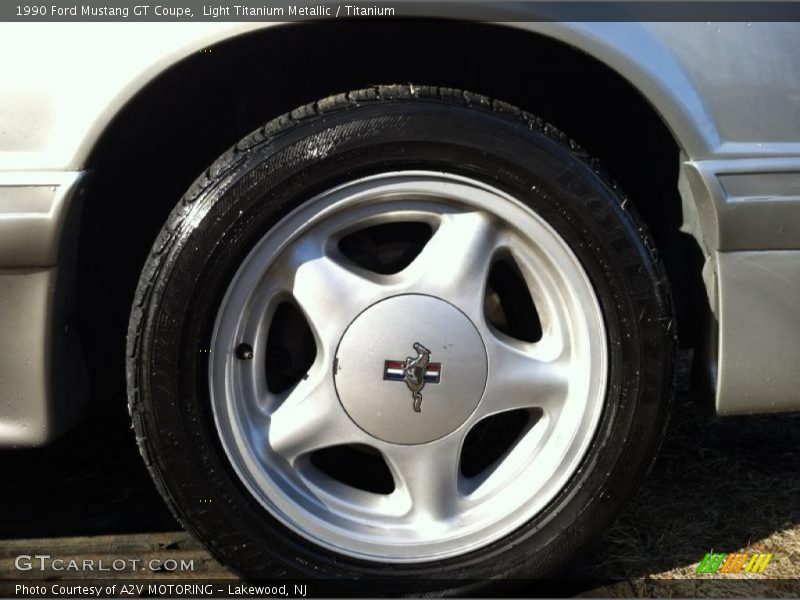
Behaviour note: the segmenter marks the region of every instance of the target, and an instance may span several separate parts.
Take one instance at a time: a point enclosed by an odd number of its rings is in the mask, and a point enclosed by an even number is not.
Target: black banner
[[[215,22],[276,22],[327,19],[388,20],[425,18],[482,21],[586,21],[599,22],[650,21],[718,21],[741,22],[774,21],[800,21],[800,2],[792,0],[782,1],[674,1],[664,0],[576,1],[566,0],[501,2],[485,1],[429,1],[405,0],[362,2],[349,1],[341,2],[278,2],[266,0],[242,0],[209,2],[202,0],[183,0],[145,4],[149,0],[91,1],[60,0],[32,1],[3,0],[0,4],[0,21],[25,22]]]

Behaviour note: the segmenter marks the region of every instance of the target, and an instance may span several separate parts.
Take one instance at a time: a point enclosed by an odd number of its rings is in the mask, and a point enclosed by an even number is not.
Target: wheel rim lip
[[[358,559],[396,563],[424,562],[462,555],[494,542],[517,529],[539,513],[564,487],[585,455],[599,423],[606,392],[608,364],[606,332],[599,303],[586,273],[571,249],[556,231],[533,210],[500,190],[473,179],[447,173],[423,171],[393,171],[351,181],[321,193],[287,215],[263,237],[243,261],[227,289],[219,310],[212,334],[209,376],[210,393],[214,419],[223,448],[235,471],[248,490],[273,517],[299,535],[327,549]],[[559,476],[550,477],[544,494],[540,488],[526,504],[479,527],[467,528],[436,540],[410,543],[407,538],[386,536],[380,539],[349,528],[346,520],[329,521],[332,515],[321,515],[313,502],[302,503],[303,497],[290,498],[282,487],[287,482],[274,479],[279,473],[265,473],[242,428],[235,420],[242,416],[232,403],[228,389],[230,352],[219,350],[221,329],[231,321],[231,298],[253,258],[269,241],[276,255],[307,234],[316,223],[353,208],[352,203],[377,215],[370,203],[377,197],[386,199],[385,193],[396,182],[432,182],[466,186],[510,205],[523,212],[560,244],[559,249],[570,260],[583,287],[581,293],[588,296],[591,307],[589,320],[600,326],[592,332],[598,337],[592,342],[595,351],[593,372],[598,376],[578,428],[580,435],[578,447],[570,450],[570,459]],[[475,424],[470,418],[444,438],[454,435]],[[289,233],[276,242],[275,232]],[[238,332],[242,320],[241,316],[236,319]],[[487,328],[481,327],[479,332],[484,335]],[[448,202],[459,200],[447,197]]]

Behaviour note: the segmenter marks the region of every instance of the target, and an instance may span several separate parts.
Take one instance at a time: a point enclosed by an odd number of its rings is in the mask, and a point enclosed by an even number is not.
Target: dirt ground
[[[587,582],[569,590],[584,596],[646,597],[765,596],[798,597],[800,586],[800,414],[719,418],[692,403],[684,383],[678,393],[663,449],[646,482],[629,507],[589,552],[575,560],[561,576],[566,580]],[[140,460],[125,414],[122,389],[107,389],[96,404],[92,418],[49,448],[0,453],[0,469],[6,484],[0,488],[0,579],[21,576],[13,567],[13,556],[47,549],[53,555],[139,556],[189,557],[197,561],[193,577],[233,577],[197,544],[178,528],[155,491]],[[706,553],[758,552],[775,554],[763,575],[695,575],[696,567]]]
[[[800,596],[800,414],[717,417],[702,410],[689,399],[687,377],[682,377],[664,445],[649,477],[628,508],[586,558],[586,572],[601,577],[627,580],[628,584],[606,587],[602,592],[614,596],[658,596],[681,597],[708,596]],[[762,575],[718,575],[696,574],[696,569],[706,552],[725,552],[772,553],[773,557]]]

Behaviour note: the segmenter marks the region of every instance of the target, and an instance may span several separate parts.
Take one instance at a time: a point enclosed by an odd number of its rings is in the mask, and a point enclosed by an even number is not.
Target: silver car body
[[[504,24],[553,38],[588,53],[623,76],[648,100],[670,128],[682,152],[680,185],[684,230],[696,238],[705,256],[704,281],[716,325],[716,349],[709,364],[715,380],[716,410],[722,414],[800,410],[800,170],[800,23],[573,23],[516,22]],[[69,375],[76,347],[61,318],[65,309],[58,281],[72,266],[61,259],[77,235],[69,210],[78,195],[90,150],[121,108],[151,80],[183,58],[214,43],[258,29],[273,27],[275,23],[43,24],[0,25],[0,73],[0,446],[45,444],[80,416],[84,395]]]

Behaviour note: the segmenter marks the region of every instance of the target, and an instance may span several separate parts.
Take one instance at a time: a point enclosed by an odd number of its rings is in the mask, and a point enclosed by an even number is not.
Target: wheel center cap
[[[472,413],[482,397],[487,378],[487,358],[484,344],[478,331],[466,315],[449,303],[431,296],[411,294],[392,297],[374,304],[359,315],[348,327],[340,341],[334,366],[334,379],[340,401],[351,418],[366,432],[385,441],[402,444],[421,444],[441,438],[459,427]]]

